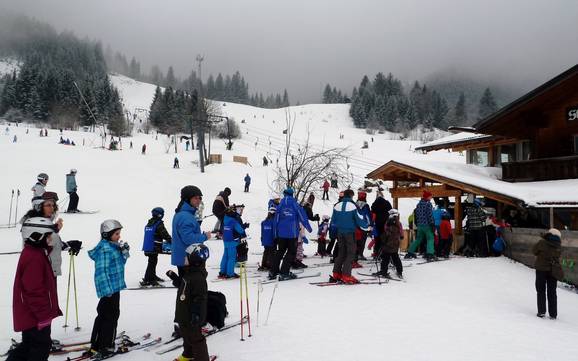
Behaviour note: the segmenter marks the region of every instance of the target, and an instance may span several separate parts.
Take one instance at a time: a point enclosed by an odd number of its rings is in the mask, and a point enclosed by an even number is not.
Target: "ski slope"
[[[407,268],[404,273],[408,283],[394,282],[383,285],[342,286],[321,288],[309,285],[310,281],[326,280],[331,267],[317,268],[306,272],[322,271],[322,277],[279,283],[268,324],[264,325],[268,304],[275,284],[265,285],[260,298],[259,323],[257,327],[257,286],[249,279],[253,336],[240,343],[238,328],[207,338],[209,351],[221,360],[258,361],[281,360],[506,360],[572,360],[578,352],[578,295],[564,290],[558,290],[559,320],[536,319],[533,270],[503,258],[493,259],[461,259]],[[275,161],[283,139],[285,109],[271,110],[229,103],[221,104],[223,114],[234,117],[240,124],[244,137],[236,141],[232,151],[225,151],[223,141],[212,139],[212,153],[223,153],[223,164],[208,166],[202,175],[196,165],[198,152],[184,152],[184,142],[177,147],[181,169],[173,169],[174,150],[166,136],[138,134],[122,140],[123,150],[113,152],[98,148],[101,142],[97,133],[65,131],[63,137],[76,141],[77,147],[58,145],[59,131],[49,130],[49,137],[39,137],[37,129],[10,126],[6,135],[4,124],[0,129],[0,152],[5,160],[0,178],[0,224],[7,221],[11,189],[20,189],[19,216],[29,207],[32,187],[39,172],[49,173],[48,190],[57,192],[66,207],[65,175],[71,167],[78,169],[77,179],[81,210],[101,210],[96,215],[60,214],[65,223],[61,235],[64,240],[79,239],[85,244],[76,262],[80,332],[63,328],[64,316],[53,321],[53,338],[63,341],[89,338],[98,302],[92,278],[95,267],[85,252],[99,242],[99,225],[104,219],[116,218],[123,224],[122,239],[131,244],[131,256],[125,269],[128,287],[135,287],[144,274],[147,259],[140,251],[144,226],[153,207],[160,206],[166,209],[165,224],[170,225],[181,187],[188,184],[198,185],[204,193],[205,215],[209,215],[214,196],[227,185],[232,189],[231,202],[246,204],[244,220],[251,223],[248,233],[251,252],[260,251],[259,224],[267,213],[266,202],[274,192],[269,185],[273,178],[272,167],[261,167],[261,158],[266,154]],[[350,148],[350,169],[361,183],[365,174],[392,158],[408,160],[464,162],[459,155],[441,152],[425,156],[410,152],[418,142],[394,140],[391,134],[370,136],[352,126],[346,105],[312,105],[288,108],[296,117],[295,136],[302,141],[310,134],[312,143],[319,147],[346,146]],[[136,338],[147,331],[167,339],[172,331],[175,290],[122,291],[119,328]],[[12,329],[12,286],[18,255],[0,255],[0,283],[5,285],[0,298],[0,321],[6,326],[0,333],[0,350],[7,349],[11,338],[21,338]],[[210,282],[217,277],[223,242],[210,240],[209,289],[223,292],[227,297],[231,321],[240,318],[238,281]],[[128,80],[114,84],[121,90],[125,107],[143,107],[153,96],[143,88],[155,89],[149,85]],[[0,252],[17,251],[22,246],[18,228],[0,229]],[[178,355],[178,350],[161,356],[143,350],[115,357],[119,360],[169,360]],[[58,279],[60,306],[64,313],[69,257],[63,253],[63,276]],[[331,201],[316,200],[314,212],[328,215],[337,194],[331,192]],[[157,272],[160,276],[171,267],[169,256],[160,256]],[[400,207],[404,220],[417,200],[402,200]],[[251,193],[243,193],[243,177],[248,172],[252,178]],[[232,162],[233,155],[248,156],[252,166]],[[211,216],[202,223],[203,230],[212,229],[215,219]],[[74,305],[71,301],[68,324],[75,326]],[[310,256],[315,252],[316,243],[305,245],[305,253]],[[249,263],[257,263],[261,256],[250,254]],[[319,263],[320,259],[306,258],[306,264]],[[147,144],[147,155],[141,155],[141,144]],[[360,149],[364,140],[369,141],[369,149]],[[12,143],[13,134],[18,135],[18,143]],[[65,356],[54,356],[53,360],[65,360]],[[369,194],[368,199],[372,203],[375,195]]]

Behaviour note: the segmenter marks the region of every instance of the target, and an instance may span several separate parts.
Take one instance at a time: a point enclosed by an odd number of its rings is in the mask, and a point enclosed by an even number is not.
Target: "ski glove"
[[[130,256],[130,252],[129,254],[130,247],[128,243],[124,242],[123,242],[119,245],[120,247],[121,253],[122,253],[125,258],[125,259],[129,257]]]
[[[308,241],[307,237],[302,237],[302,242],[305,244],[309,244],[309,239]]]
[[[69,255],[77,256],[79,253],[81,249],[82,245],[82,241],[76,240],[72,240],[66,243],[69,249],[68,250]]]
[[[245,229],[249,228],[250,224],[251,223],[243,223],[242,227]]]

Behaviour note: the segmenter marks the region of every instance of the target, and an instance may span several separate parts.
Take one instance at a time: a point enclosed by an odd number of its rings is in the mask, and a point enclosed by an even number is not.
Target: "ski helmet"
[[[38,173],[37,179],[38,181],[45,182],[49,180],[49,176],[45,173],[40,173],[39,175]]]
[[[42,217],[33,217],[24,221],[21,230],[21,234],[24,241],[28,241],[32,242],[36,244],[40,244],[45,240],[47,235],[54,233],[56,230],[56,226],[52,223],[50,219]]]
[[[72,174],[76,174],[77,173],[77,169],[73,168],[70,170],[71,175]]]
[[[330,220],[330,216],[328,215],[323,215],[322,218],[323,221],[328,221]]]
[[[162,219],[164,216],[164,209],[161,207],[154,207],[151,212],[153,217]]]
[[[113,233],[117,230],[123,228],[121,224],[117,220],[109,219],[110,220],[106,220],[101,224],[100,228],[100,232],[103,239],[107,239],[108,240]]]
[[[294,192],[294,189],[291,187],[287,187],[283,192],[284,195],[293,196]]]
[[[194,266],[198,266],[204,264],[209,257],[210,256],[210,252],[208,247],[201,243],[196,243],[198,244],[193,244],[186,248],[187,257],[190,265]]]
[[[389,217],[394,217],[399,216],[399,211],[396,209],[392,208],[392,209],[388,211]]]

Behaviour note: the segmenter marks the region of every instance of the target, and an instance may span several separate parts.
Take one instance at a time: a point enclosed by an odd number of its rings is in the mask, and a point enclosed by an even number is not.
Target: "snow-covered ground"
[[[327,267],[308,271],[322,271],[322,278],[279,283],[268,326],[263,325],[273,285],[266,285],[262,293],[258,328],[256,322],[257,286],[249,282],[253,320],[253,337],[239,343],[239,329],[234,329],[208,338],[209,350],[224,360],[384,360],[573,360],[578,352],[578,295],[559,289],[559,319],[555,321],[535,318],[534,271],[505,259],[462,259],[406,268],[407,283],[391,282],[386,285],[367,285],[319,288],[308,282],[326,279],[331,270]],[[29,207],[32,187],[39,172],[47,172],[51,177],[46,189],[57,192],[65,200],[65,175],[70,168],[76,168],[81,210],[101,210],[93,215],[60,215],[64,219],[63,240],[81,239],[85,247],[76,261],[81,332],[63,328],[64,316],[53,322],[53,338],[64,340],[88,338],[96,312],[97,300],[92,279],[94,266],[85,253],[99,241],[99,225],[105,219],[116,218],[125,226],[121,237],[132,245],[132,255],[127,264],[126,277],[129,286],[136,286],[144,274],[146,259],[140,250],[144,226],[153,207],[160,206],[166,209],[165,223],[170,225],[181,187],[188,184],[198,185],[203,191],[207,216],[216,193],[228,185],[232,190],[231,202],[246,204],[244,219],[252,224],[249,230],[251,251],[260,251],[259,224],[266,214],[266,204],[271,194],[272,168],[261,167],[261,159],[267,152],[274,162],[283,138],[285,110],[269,110],[227,103],[221,109],[240,123],[243,135],[230,152],[224,150],[224,142],[213,138],[212,153],[223,153],[223,164],[207,166],[205,175],[191,162],[197,160],[197,152],[184,152],[184,142],[177,150],[182,169],[173,169],[174,150],[167,152],[167,137],[141,134],[123,140],[123,150],[113,152],[95,148],[101,143],[98,134],[66,131],[64,136],[74,140],[78,146],[74,147],[56,144],[60,136],[56,130],[49,130],[49,137],[40,138],[35,128],[26,135],[24,126],[0,129],[0,152],[4,160],[0,180],[0,223],[7,222],[11,189],[20,189],[19,216]],[[388,135],[374,135],[374,142],[364,131],[352,128],[346,105],[306,105],[289,109],[297,117],[295,134],[298,139],[305,139],[308,129],[316,146],[349,146],[352,152],[349,163],[358,183],[364,175],[391,159],[464,162],[459,155],[440,152],[426,156],[410,152],[418,143],[390,140]],[[119,328],[135,336],[148,332],[167,338],[172,331],[175,291],[169,290],[122,291]],[[20,338],[12,330],[12,284],[18,255],[0,255],[0,282],[5,285],[0,300],[0,319],[6,328],[0,332],[0,350],[7,348],[11,338]],[[219,271],[211,267],[219,263],[223,248],[221,241],[210,241],[209,288],[227,295],[231,321],[239,318],[239,283],[234,281],[212,283]],[[0,252],[17,251],[21,244],[18,229],[0,229]],[[177,355],[178,351],[161,356],[140,350],[117,358],[129,360],[167,360]],[[127,80],[126,87],[115,83],[124,95],[125,105],[147,103],[141,97],[153,98],[147,91],[129,98],[128,92],[132,86]],[[65,310],[68,258],[66,254],[63,265],[64,276],[58,281],[61,310]],[[316,200],[314,211],[320,214],[329,213],[337,194],[331,193],[331,201]],[[400,204],[403,220],[417,200],[403,200]],[[160,275],[170,268],[170,258],[161,256],[157,270]],[[243,177],[248,172],[252,177],[251,193],[243,193]],[[232,162],[233,155],[248,156],[252,166]],[[206,230],[213,227],[214,218],[207,218],[201,227]],[[304,250],[309,256],[315,252],[316,244],[308,244]],[[141,144],[147,144],[147,155],[140,155]],[[250,255],[249,262],[256,263],[261,256]],[[68,324],[75,324],[72,306]],[[369,149],[360,149],[364,140],[369,141]],[[318,263],[318,259],[307,258],[306,263]],[[18,143],[12,143],[13,134],[18,134]],[[135,149],[128,149],[131,140]]]

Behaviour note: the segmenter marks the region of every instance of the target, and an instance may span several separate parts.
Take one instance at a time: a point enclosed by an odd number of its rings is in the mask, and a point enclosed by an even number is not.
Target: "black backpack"
[[[226,305],[226,298],[224,294],[219,292],[208,291],[207,308],[207,313],[206,322],[217,328],[222,328],[225,324],[225,318],[227,317],[228,313]]]

